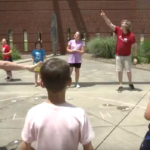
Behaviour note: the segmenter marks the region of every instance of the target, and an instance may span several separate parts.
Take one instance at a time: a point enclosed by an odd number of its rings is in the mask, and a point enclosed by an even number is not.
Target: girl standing
[[[78,84],[79,80],[80,70],[82,62],[82,55],[84,52],[84,45],[82,41],[83,36],[78,30],[74,35],[74,39],[69,41],[67,48],[67,52],[69,53],[69,57],[68,62],[70,66],[71,75],[72,74],[74,67],[75,69],[75,83],[76,81],[75,87],[78,88],[80,87],[79,82]]]
[[[41,61],[42,62],[44,62],[44,60],[46,57],[45,51],[42,49],[42,43],[38,41],[38,42],[35,43],[35,48],[32,52],[32,60],[33,64],[36,64]],[[38,85],[38,76],[40,71],[40,67],[36,67],[34,71],[35,71],[35,87],[39,86]]]

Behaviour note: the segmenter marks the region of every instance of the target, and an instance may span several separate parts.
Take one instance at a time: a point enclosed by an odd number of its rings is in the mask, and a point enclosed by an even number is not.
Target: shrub
[[[87,42],[85,49],[85,52],[92,54],[93,56],[105,58],[115,58],[115,54],[116,40],[114,37],[103,37],[98,38],[94,38]]]
[[[146,64],[150,63],[150,41],[149,40],[145,40],[141,45],[139,42],[138,47],[138,52],[137,57],[138,63],[148,63]]]
[[[14,45],[14,47],[10,49],[12,49],[12,53],[11,56],[12,54],[12,59],[15,60],[17,60],[21,58],[21,54],[20,53]],[[2,53],[0,51],[0,59],[2,59]],[[0,47],[1,47],[1,46],[0,45]]]

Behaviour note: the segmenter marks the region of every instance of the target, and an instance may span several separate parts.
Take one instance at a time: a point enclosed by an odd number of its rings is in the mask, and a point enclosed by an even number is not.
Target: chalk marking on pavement
[[[13,121],[14,120],[16,116],[16,112],[13,117]]]
[[[111,118],[111,116],[107,111],[107,115]]]
[[[111,118],[110,114],[108,112],[104,114],[101,112],[100,113],[100,114],[104,120],[105,116],[107,116]]]
[[[25,120],[25,118],[15,118],[14,121],[17,120]]]
[[[135,105],[130,103],[122,102],[115,100],[108,99],[95,97],[83,96],[78,96],[81,97],[86,98],[97,99],[105,101],[110,101],[122,104],[129,105],[133,107],[137,104],[135,104]],[[141,106],[137,105],[138,108],[146,109],[146,107]]]
[[[100,111],[100,114],[104,120],[104,117],[102,113]]]
[[[0,102],[7,101],[18,98],[26,98],[30,96],[16,96],[18,97],[13,97],[1,100],[0,101]]]

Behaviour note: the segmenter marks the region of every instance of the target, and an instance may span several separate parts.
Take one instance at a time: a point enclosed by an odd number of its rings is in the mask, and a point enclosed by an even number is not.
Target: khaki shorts
[[[121,72],[122,72],[125,68],[126,72],[130,72],[131,70],[132,65],[131,62],[131,56],[116,56],[116,71]]]

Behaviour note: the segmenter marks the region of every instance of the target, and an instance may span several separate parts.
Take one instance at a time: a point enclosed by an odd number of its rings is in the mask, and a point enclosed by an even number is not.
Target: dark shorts
[[[150,130],[146,133],[146,134],[144,139],[141,145],[140,150],[150,150]],[[149,127],[150,128],[150,124]]]
[[[8,61],[13,62],[12,58],[6,58],[8,59],[3,59],[4,61]]]
[[[70,64],[69,62],[70,67],[81,68],[81,63],[76,63]]]

